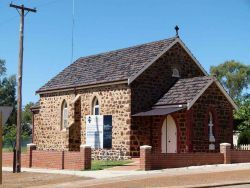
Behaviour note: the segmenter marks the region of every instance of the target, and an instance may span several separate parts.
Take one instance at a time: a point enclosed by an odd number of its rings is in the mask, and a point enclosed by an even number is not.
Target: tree
[[[13,107],[13,111],[6,124],[4,127],[3,135],[4,143],[9,145],[10,146],[14,147],[16,138],[16,108],[17,101],[16,100],[16,76],[14,75],[7,77],[5,77],[6,69],[5,65],[5,61],[0,59],[0,106],[11,106]],[[29,109],[33,103],[28,103],[25,107],[23,111],[22,118],[22,130],[21,139],[24,140],[28,138],[32,133],[31,127],[31,123],[32,115]]]
[[[242,64],[242,63],[231,60],[217,66],[211,66],[210,71],[211,74],[216,76],[220,83],[222,84],[229,94],[235,101],[238,105],[239,106],[239,110],[234,113],[234,129],[242,132],[243,131],[250,130],[250,96],[247,92],[250,84],[250,66]]]
[[[29,139],[32,133],[32,114],[30,110],[30,107],[33,106],[34,103],[30,102],[25,107],[22,112],[22,125],[21,140],[24,141]],[[14,124],[10,125],[6,125],[4,128],[4,138],[3,136],[4,142],[5,144],[12,147],[12,149],[14,148],[16,139],[16,125]]]
[[[5,61],[0,59],[0,77],[4,75],[6,72]]]
[[[239,136],[238,143],[238,145],[246,144],[250,144],[250,130],[246,130],[242,132],[241,132]]]
[[[216,76],[217,78],[227,91],[232,98],[236,100],[240,100],[241,97],[244,90],[244,89],[248,90],[250,83],[250,66],[236,61],[235,60],[231,60],[217,66],[211,66],[210,71],[211,74]]]
[[[236,125],[236,129],[240,131],[250,130],[250,94],[243,96],[239,103],[239,107],[238,111],[234,114],[234,117],[238,125],[237,127]]]
[[[29,102],[28,105],[27,103],[23,111],[22,112],[22,130],[28,134],[30,136],[32,133],[32,113],[30,109],[34,104],[33,102]]]

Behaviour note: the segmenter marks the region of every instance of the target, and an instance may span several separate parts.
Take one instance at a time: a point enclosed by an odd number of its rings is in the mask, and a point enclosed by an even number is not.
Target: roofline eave
[[[200,91],[198,95],[196,95],[194,99],[191,101],[187,103],[187,109],[189,110],[202,95],[208,88],[210,86],[214,83],[216,84],[216,85],[226,98],[228,101],[232,106],[235,110],[238,110],[238,106],[236,104],[226,91],[223,87],[215,77],[213,77],[213,79]]]
[[[92,88],[96,87],[100,87],[113,85],[124,84],[128,84],[128,79],[121,79],[123,80],[111,81],[113,82],[108,82],[93,84],[78,86],[73,86],[62,88],[50,89],[39,91],[41,90],[36,91],[36,94],[45,94],[59,92],[69,91],[73,91],[77,89],[77,90],[84,89]]]

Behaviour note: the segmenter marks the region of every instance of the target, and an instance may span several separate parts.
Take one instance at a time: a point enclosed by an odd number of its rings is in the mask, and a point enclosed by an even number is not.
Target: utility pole
[[[16,158],[15,156],[16,160],[14,170],[14,172],[18,172],[17,173],[21,172],[21,133],[22,107],[22,80],[23,60],[23,48],[24,28],[24,19],[25,15],[29,12],[36,12],[36,9],[34,9],[28,8],[23,5],[19,6],[20,5],[15,5],[11,3],[10,6],[10,7],[15,8],[18,12],[20,16],[20,34],[19,49],[19,53],[18,72],[18,91],[17,98],[18,96],[17,103],[17,118],[16,137],[16,154],[15,152]]]

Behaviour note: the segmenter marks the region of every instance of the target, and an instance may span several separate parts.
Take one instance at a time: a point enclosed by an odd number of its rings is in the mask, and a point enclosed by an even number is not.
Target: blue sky
[[[180,28],[180,37],[207,71],[211,65],[217,65],[227,60],[234,59],[246,64],[250,64],[250,0],[187,0],[75,0],[75,31],[74,60],[82,56],[98,53],[170,37],[175,35],[174,27],[177,23]],[[63,69],[71,63],[71,37],[72,15],[72,0],[16,0],[12,2],[19,4],[24,3],[26,6],[38,8],[37,14],[29,13],[25,18],[24,61],[23,94],[23,104],[33,101],[34,102],[38,100],[38,96],[35,95],[35,91]],[[17,73],[19,29],[19,16],[16,11],[8,6],[10,1],[4,0],[0,0],[0,58],[6,60],[9,75]]]

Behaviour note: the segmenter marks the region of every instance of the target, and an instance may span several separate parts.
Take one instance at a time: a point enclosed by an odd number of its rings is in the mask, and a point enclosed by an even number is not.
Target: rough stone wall
[[[85,145],[86,141],[85,134],[86,123],[85,121],[86,115],[90,115],[92,111],[92,102],[95,97],[97,97],[99,101],[101,115],[112,115],[112,123],[113,127],[112,132],[112,150],[107,150],[107,152],[111,153],[118,150],[122,152],[124,156],[130,154],[130,140],[131,102],[131,95],[130,88],[124,84],[116,85],[78,90],[75,92],[62,92],[47,94],[42,94],[40,97],[40,106],[41,106],[39,114],[34,116],[34,142],[39,150],[77,150],[79,143],[78,139],[79,137],[79,123],[80,125],[80,143]],[[61,105],[64,99],[67,101],[68,107],[68,122],[70,126],[69,130],[63,131],[61,129]],[[72,104],[72,102],[78,93],[80,96],[79,102]],[[98,151],[93,152],[98,156]]]
[[[214,122],[213,120],[214,128],[213,126],[214,131],[213,132],[216,140],[215,145],[215,152],[219,152],[219,144],[224,142],[232,144],[232,132],[233,126],[232,111],[232,107],[231,105],[223,94],[218,88],[216,84],[212,84],[205,92],[196,102],[190,110],[183,110],[176,112],[170,115],[174,118],[177,128],[177,152],[181,153],[190,152],[212,152],[209,149],[209,129],[208,124],[209,118],[209,111],[212,111]],[[146,123],[149,121],[144,121],[144,124],[140,125],[146,128],[144,129],[149,129],[151,133],[146,134],[144,130],[145,135],[151,135],[146,138],[152,138],[151,143],[148,139],[144,144],[152,146],[153,152],[157,153],[161,153],[161,129],[166,116],[152,116],[151,119],[151,123]],[[139,154],[138,148],[132,152],[135,156]],[[144,135],[139,135],[142,137]],[[143,122],[143,118],[141,121]]]
[[[179,78],[172,77],[172,71],[174,68],[178,69],[180,74],[180,78],[188,78],[200,76],[204,76],[203,72],[202,72],[191,58],[179,44],[175,44],[171,49],[154,63],[146,70],[131,84],[132,114],[134,114],[146,110],[150,109],[170,88]]]
[[[140,146],[145,145],[150,145],[152,144],[151,140],[152,136],[152,132],[151,127],[154,125],[150,126],[153,122],[153,117],[132,117],[132,121],[131,128],[132,132],[131,139],[131,156],[139,156],[140,148]]]
[[[131,112],[131,91],[129,87],[125,85],[116,85],[99,88],[95,88],[84,90],[79,91],[81,94],[81,120],[82,124],[81,139],[81,144],[86,142],[85,134],[86,134],[85,130],[86,124],[85,120],[85,116],[91,114],[92,109],[91,107],[94,97],[97,97],[99,102],[100,108],[100,115],[112,115],[112,127],[113,125],[112,134],[112,150],[108,149],[105,150],[108,155],[113,152],[115,154],[117,150],[121,151],[125,155],[130,155],[130,148]],[[100,150],[93,150],[91,154],[99,155]]]
[[[62,93],[44,94],[40,96],[40,107],[39,114],[34,115],[34,129],[33,142],[37,145],[37,149],[42,150],[56,150],[60,151],[64,150],[68,150],[69,146],[68,143],[67,131],[61,129],[61,116],[62,102],[65,100],[68,106],[68,124],[74,123],[74,110],[72,105],[70,105],[71,101],[73,100],[75,96],[73,92],[60,92]]]
[[[171,49],[152,65],[139,76],[131,85],[131,98],[132,102],[131,111],[133,115],[139,112],[149,110],[170,88],[177,80],[179,78],[172,78],[172,70],[176,67],[179,71],[181,78],[188,78],[200,76],[204,76],[203,72],[201,71],[192,59],[180,45],[176,43]],[[144,145],[149,143],[150,134],[149,127],[148,123],[150,118],[145,118],[132,117],[132,122],[131,127],[132,131],[131,138],[131,152],[133,156],[139,155],[139,149],[140,145]],[[161,135],[158,133],[158,137]],[[184,126],[182,121],[182,126]],[[181,141],[184,142],[184,140]]]
[[[219,144],[224,142],[232,144],[233,140],[233,124],[232,107],[226,98],[218,88],[216,84],[212,84],[205,92],[196,102],[191,109],[193,110],[193,118],[191,126],[191,141],[190,146],[192,151],[197,152],[201,152],[208,151],[209,147],[209,129],[208,125],[209,119],[209,110],[213,116],[213,131],[215,138],[215,151],[219,151]]]

